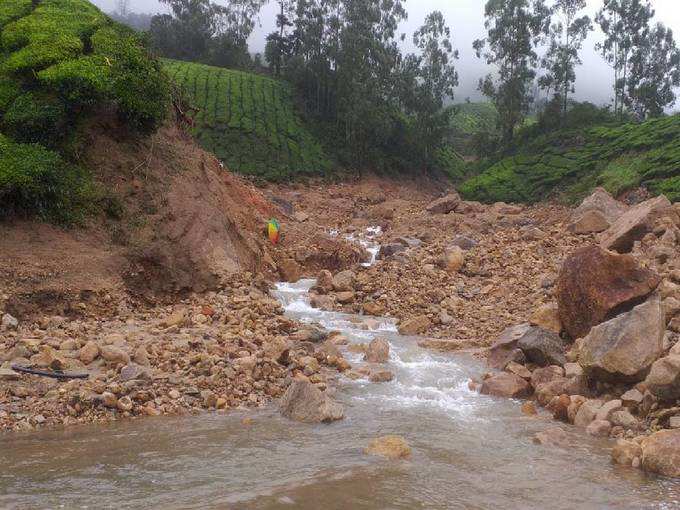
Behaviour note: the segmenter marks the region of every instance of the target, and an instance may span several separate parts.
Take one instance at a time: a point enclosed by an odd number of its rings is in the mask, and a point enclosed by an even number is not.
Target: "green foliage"
[[[456,151],[451,145],[446,145],[436,150],[435,158],[436,166],[445,173],[452,181],[457,182],[461,181],[466,176],[467,168],[465,161]]]
[[[82,206],[87,200],[91,190],[88,177],[79,168],[66,162],[60,155],[37,144],[20,144],[0,135],[0,217],[11,214],[30,215],[36,214],[42,218],[60,222],[70,222],[77,219],[78,211],[82,210]]]
[[[3,2],[0,6],[0,28],[2,27],[11,21],[29,13],[33,7],[32,0],[3,0]]]
[[[17,82],[1,75],[0,76],[0,115],[2,115],[11,104],[17,96],[21,94],[21,88]]]
[[[637,124],[630,123],[618,126],[598,126],[583,130],[564,130],[537,137],[527,143],[517,155],[505,158],[492,164],[481,173],[467,180],[459,189],[466,198],[490,202],[498,201],[515,202],[535,202],[555,193],[561,193],[568,199],[577,199],[589,192],[593,186],[602,185],[617,194],[640,185],[646,186],[655,193],[664,193],[672,200],[678,200],[678,169],[680,165],[680,148],[676,142],[680,137],[680,114]]]
[[[286,83],[263,76],[193,63],[166,60],[165,65],[170,76],[188,92],[198,110],[194,118],[195,125],[192,131],[201,145],[212,152],[232,170],[271,180],[285,180],[297,175],[317,175],[328,171],[330,164],[321,146],[303,125],[295,111],[290,88]]]
[[[469,136],[482,132],[496,133],[498,124],[498,113],[492,102],[479,102],[477,103],[464,103],[453,105],[454,112],[451,121],[451,126],[455,135],[460,136],[468,135]]]
[[[66,110],[63,103],[54,97],[43,93],[27,92],[17,97],[9,107],[3,117],[2,126],[4,131],[18,141],[26,143],[41,143],[45,145],[52,145],[62,136],[66,120]]]

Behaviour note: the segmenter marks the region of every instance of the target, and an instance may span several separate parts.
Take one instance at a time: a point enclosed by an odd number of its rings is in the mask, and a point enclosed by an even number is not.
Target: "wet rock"
[[[603,403],[601,400],[592,399],[594,400],[585,400],[579,408],[574,419],[574,425],[585,428],[595,419],[598,410],[602,407]]]
[[[490,367],[497,369],[503,369],[509,362],[513,361],[519,363],[524,363],[525,359],[523,352],[516,346],[519,340],[530,328],[530,324],[520,324],[505,329],[491,347],[490,347],[487,360]]]
[[[427,211],[433,214],[447,214],[455,210],[455,208],[462,202],[460,197],[457,193],[453,192],[446,196],[436,200],[430,203],[426,208]]]
[[[279,405],[280,411],[283,416],[293,420],[308,423],[330,422],[342,419],[344,415],[344,410],[342,405],[333,401],[325,394],[308,381],[294,380],[288,388],[282,398]]]
[[[314,308],[325,310],[334,310],[335,306],[336,298],[330,295],[324,295],[310,294],[310,305]],[[353,295],[350,290],[351,295]]]
[[[531,393],[531,388],[528,382],[522,378],[514,374],[505,372],[492,375],[483,381],[480,391],[483,394],[511,398],[520,398],[529,396]]]
[[[623,439],[618,439],[611,453],[612,462],[616,464],[627,466],[632,466],[635,459],[641,459],[642,455],[642,447],[636,442]]]
[[[658,298],[654,297],[644,303],[637,306],[630,311],[592,328],[588,335],[584,338],[579,355],[579,362],[587,374],[595,379],[617,381],[632,382],[644,379],[652,365],[663,352],[664,320],[662,307]]]
[[[533,437],[533,443],[548,446],[568,447],[570,443],[568,434],[561,427],[551,427],[543,431],[536,433]]]
[[[577,250],[567,257],[561,269],[557,284],[557,297],[560,319],[565,330],[574,338],[584,337],[591,328],[619,311],[625,311],[626,307],[631,307],[650,294],[660,282],[660,277],[655,273],[638,265],[637,261],[632,256],[615,254],[592,245]]]
[[[561,421],[568,422],[568,409],[571,403],[571,399],[569,395],[562,394],[553,398],[547,407],[552,413],[554,419]]]
[[[418,316],[401,321],[398,327],[399,334],[407,336],[417,335],[426,332],[429,328],[431,324],[429,318],[424,315]]]
[[[81,362],[87,365],[93,362],[99,355],[99,348],[97,344],[93,341],[88,341],[79,351],[79,358]]]
[[[605,420],[593,420],[586,428],[586,432],[590,435],[596,437],[608,437],[612,426],[610,422]]]
[[[367,455],[381,456],[393,460],[404,458],[408,458],[411,454],[411,448],[402,436],[392,435],[387,435],[375,439],[371,441],[364,451]]]
[[[365,314],[373,316],[382,316],[385,312],[385,307],[381,304],[377,302],[373,301],[368,301],[363,304],[362,307]]]
[[[587,401],[586,397],[579,395],[574,395],[570,397],[570,402],[569,406],[567,410],[567,418],[569,423],[574,423],[577,414],[579,410],[583,403]]]
[[[556,333],[537,327],[532,327],[519,339],[517,344],[518,348],[522,350],[527,360],[540,366],[553,365],[563,365],[566,361],[564,353],[565,347],[564,343],[560,337]]]
[[[527,401],[522,404],[521,409],[522,413],[528,416],[533,416],[537,414],[537,412],[536,405],[531,401]]]
[[[671,354],[657,360],[653,363],[650,371],[644,383],[647,389],[658,398],[664,400],[672,400],[680,398],[680,355],[676,354]]]
[[[392,256],[398,253],[406,251],[407,247],[400,243],[389,243],[381,245],[377,257],[379,259],[384,259]]]
[[[300,266],[293,258],[287,258],[282,260],[278,263],[278,267],[279,273],[283,281],[293,283],[299,281],[301,274],[301,270]]]
[[[540,384],[535,388],[536,398],[541,405],[546,405],[555,397],[563,394],[570,395],[568,396],[583,394],[587,389],[584,378],[571,378],[559,377],[546,383]]]
[[[535,310],[529,320],[530,324],[539,327],[557,334],[561,333],[562,327],[557,304],[553,303],[542,305]]]
[[[564,371],[562,367],[554,365],[545,367],[534,370],[531,376],[531,385],[535,388],[543,384],[548,383],[554,380],[563,378],[564,374]]]
[[[680,430],[664,430],[655,433],[643,440],[641,445],[642,449],[642,467],[645,471],[669,477],[680,477]]]
[[[389,359],[389,343],[384,338],[375,338],[369,343],[363,360],[372,363],[386,363]]]
[[[333,279],[333,289],[337,292],[349,291],[353,291],[355,283],[356,276],[354,272],[349,270],[345,270],[336,274]]]
[[[465,260],[465,256],[463,250],[457,246],[449,246],[444,251],[441,261],[441,267],[449,273],[457,273],[462,267]]]
[[[322,270],[317,277],[316,285],[315,286],[318,291],[322,293],[327,293],[333,290],[333,276],[331,272],[327,270]]]
[[[335,296],[337,302],[341,304],[348,304],[354,302],[355,298],[355,293],[352,291],[346,291],[342,292],[338,292]]]
[[[393,380],[394,375],[391,371],[387,370],[378,370],[370,372],[369,379],[370,381],[376,383],[388,382]]]
[[[610,224],[601,212],[593,210],[586,212],[569,224],[567,228],[570,232],[579,235],[603,232],[609,228]]]
[[[612,224],[610,228],[601,234],[600,244],[603,248],[621,253],[626,253],[631,251],[634,242],[643,238],[646,233],[653,232],[655,221],[659,218],[668,214],[672,213],[672,207],[670,202],[665,196],[661,195],[641,203],[631,208],[623,214]]]
[[[512,373],[521,377],[526,380],[531,380],[532,372],[523,365],[515,362],[510,362],[505,366],[505,371]]]

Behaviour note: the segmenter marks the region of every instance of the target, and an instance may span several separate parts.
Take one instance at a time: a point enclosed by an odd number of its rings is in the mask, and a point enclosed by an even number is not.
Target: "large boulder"
[[[531,388],[528,382],[523,378],[511,373],[503,372],[491,376],[483,381],[480,392],[483,394],[512,398],[520,398],[529,396],[531,393]]]
[[[384,338],[375,338],[369,343],[363,360],[372,363],[386,363],[389,358],[389,343]]]
[[[289,387],[281,399],[279,406],[280,411],[282,415],[290,419],[301,422],[308,423],[330,422],[342,419],[344,415],[344,410],[342,405],[333,401],[309,381],[301,380],[294,380]]]
[[[579,235],[603,232],[610,227],[610,223],[601,212],[595,210],[591,210],[584,213],[569,224],[567,228],[570,232]]]
[[[551,331],[538,327],[531,327],[518,341],[517,345],[523,352],[527,360],[540,366],[553,365],[563,365],[567,362],[564,353],[565,349],[565,345],[559,335]]]
[[[655,221],[662,216],[673,213],[671,202],[664,196],[662,195],[641,203],[633,207],[619,217],[611,226],[611,227],[601,234],[600,244],[603,248],[616,251],[622,253],[630,252],[635,241],[642,239],[644,235],[653,230]]]
[[[649,295],[659,285],[660,277],[656,273],[640,266],[632,256],[613,253],[594,245],[590,245],[577,250],[567,257],[562,266],[557,283],[557,298],[560,318],[565,331],[574,338],[584,337],[591,328]]]
[[[593,211],[601,214],[604,219],[610,224],[616,221],[621,215],[625,213],[628,208],[624,203],[618,201],[609,194],[604,188],[599,187],[594,189],[592,193],[573,211],[571,217],[572,221],[576,221],[585,214]]]
[[[350,270],[346,270],[336,274],[333,278],[333,289],[338,292],[349,291],[354,290],[356,276],[354,272]]]
[[[657,432],[646,438],[642,442],[642,467],[645,471],[669,477],[680,477],[680,429],[673,430],[664,430]]]
[[[629,382],[640,381],[645,378],[652,365],[663,354],[663,340],[665,327],[663,310],[659,299],[655,296],[644,303],[635,307],[630,311],[592,328],[590,332],[583,340],[578,359],[586,374],[596,379]]]
[[[506,328],[499,337],[489,349],[487,361],[492,368],[499,369],[504,369],[508,363],[512,361],[523,363],[525,359],[523,352],[517,347],[519,339],[531,329],[530,324],[521,324]]]
[[[426,207],[427,211],[433,214],[447,214],[455,210],[455,209],[461,202],[461,197],[455,192],[453,192],[443,197],[432,202]]]
[[[671,353],[670,355],[659,359],[654,362],[648,375],[645,381],[645,385],[650,392],[660,399],[665,400],[674,400],[680,398],[680,355]]]

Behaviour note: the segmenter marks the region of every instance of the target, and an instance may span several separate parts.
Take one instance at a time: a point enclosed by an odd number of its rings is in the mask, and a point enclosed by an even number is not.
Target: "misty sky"
[[[461,101],[468,97],[474,100],[481,98],[476,90],[477,80],[489,71],[484,62],[476,57],[472,48],[473,40],[484,35],[484,20],[483,16],[485,0],[404,0],[409,16],[408,21],[403,23],[400,32],[405,32],[410,35],[422,24],[426,14],[436,9],[442,11],[452,31],[454,46],[460,51],[460,58],[456,65],[460,78],[460,84],[456,92],[456,101]],[[576,97],[581,100],[587,100],[598,103],[606,103],[611,99],[612,71],[594,49],[595,44],[601,39],[602,35],[597,28],[586,41],[581,54],[584,64],[577,69]],[[676,38],[680,38],[680,0],[652,0],[652,4],[656,11],[655,19],[664,23],[675,31]],[[260,14],[260,22],[249,42],[251,52],[263,52],[266,34],[272,31],[275,23],[275,6],[271,3],[263,8]],[[166,12],[167,8],[155,0],[130,0],[130,10],[149,13]],[[592,18],[602,4],[602,0],[587,0],[588,6],[587,12]],[[92,0],[105,11],[113,10],[116,0]]]

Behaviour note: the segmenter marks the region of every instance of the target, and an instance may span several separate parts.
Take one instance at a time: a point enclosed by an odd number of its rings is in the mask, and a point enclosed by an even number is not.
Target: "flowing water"
[[[377,384],[340,378],[335,398],[345,405],[345,420],[326,425],[297,424],[281,418],[274,407],[258,411],[203,414],[195,417],[149,419],[6,437],[0,440],[0,508],[27,508],[302,509],[599,509],[680,508],[680,482],[646,476],[636,470],[612,466],[609,461],[608,442],[589,439],[580,431],[564,426],[574,443],[570,449],[533,445],[532,434],[557,424],[546,417],[525,417],[516,401],[478,395],[466,389],[468,378],[485,370],[479,361],[464,355],[439,355],[418,348],[415,339],[398,336],[393,322],[315,310],[308,305],[307,292],[314,282],[308,279],[295,284],[280,284],[275,294],[291,317],[341,331],[353,342],[366,342],[379,335],[391,341],[390,368],[396,374],[393,382]],[[390,462],[366,456],[361,451],[373,437],[394,433],[406,437],[414,452],[409,460]],[[244,415],[253,418],[252,426],[242,425]],[[359,357],[348,353],[349,362],[360,362]],[[363,239],[375,255],[374,245]]]

